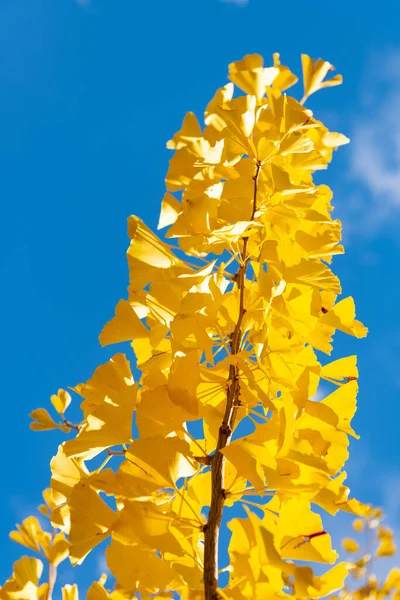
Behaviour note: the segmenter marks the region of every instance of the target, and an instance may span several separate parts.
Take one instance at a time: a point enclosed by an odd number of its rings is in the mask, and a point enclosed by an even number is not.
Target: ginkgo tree
[[[130,341],[134,357],[120,353],[98,368],[87,382],[72,389],[81,399],[82,419],[74,423],[65,415],[72,396],[62,389],[51,400],[57,419],[42,407],[32,412],[33,430],[60,429],[68,435],[51,461],[51,480],[42,511],[50,520],[53,533],[45,533],[36,519],[23,523],[12,538],[40,553],[50,566],[48,581],[40,585],[41,561],[24,557],[0,592],[0,598],[51,598],[57,564],[66,556],[76,566],[100,543],[106,540],[105,560],[114,579],[111,590],[104,577],[90,588],[88,600],[166,597],[214,600],[264,600],[289,597],[302,599],[320,598],[343,587],[350,563],[338,562],[320,514],[347,511],[362,519],[369,508],[349,496],[344,466],[348,456],[349,436],[357,437],[350,424],[356,408],[358,374],[355,355],[328,362],[321,357],[332,354],[332,338],[336,329],[361,339],[367,330],[356,318],[353,298],[339,298],[342,286],[330,267],[333,255],[343,253],[340,221],[332,218],[331,191],[326,185],[313,183],[313,172],[326,169],[336,148],[350,141],[344,135],[329,131],[305,105],[309,96],[322,88],[342,83],[339,75],[329,78],[332,64],[302,56],[304,90],[299,101],[284,92],[298,81],[275,53],[272,67],[264,67],[261,55],[250,55],[229,66],[229,83],[218,90],[206,108],[203,128],[193,113],[186,114],[182,127],[167,144],[172,151],[159,222],[163,240],[134,215],[128,219],[129,298],[118,301],[114,315],[99,337],[103,345]],[[77,599],[77,586],[63,588],[63,600]],[[321,380],[334,391],[316,402]],[[237,506],[235,517],[227,521],[225,509]],[[316,575],[308,563],[328,565]]]

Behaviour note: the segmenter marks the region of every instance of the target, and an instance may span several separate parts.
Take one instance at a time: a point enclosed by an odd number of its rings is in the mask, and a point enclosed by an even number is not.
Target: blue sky
[[[347,134],[353,142],[336,153],[330,170],[317,178],[333,187],[336,216],[344,221],[346,255],[335,260],[334,267],[342,281],[345,294],[355,296],[359,318],[371,329],[368,339],[357,341],[337,335],[335,356],[358,353],[361,388],[355,426],[362,439],[354,444],[348,471],[352,491],[363,500],[379,503],[388,511],[388,524],[400,528],[399,400],[400,390],[400,320],[398,312],[400,244],[400,105],[400,8],[395,1],[381,0],[378,5],[359,0],[310,1],[287,0],[286,4],[261,0],[236,1],[202,0],[117,0],[2,0],[0,4],[0,190],[3,210],[0,260],[2,332],[2,475],[3,491],[0,497],[0,581],[10,574],[12,562],[21,554],[20,548],[8,541],[8,531],[35,508],[49,479],[49,461],[62,437],[56,433],[35,434],[28,429],[30,410],[46,405],[52,392],[88,379],[97,365],[107,360],[116,349],[101,349],[96,338],[127,286],[126,247],[126,217],[137,213],[152,229],[156,226],[168,159],[165,143],[179,127],[186,110],[194,110],[200,117],[215,88],[225,84],[228,63],[254,52],[263,54],[268,64],[273,52],[280,52],[282,61],[300,75],[300,53],[330,60],[344,77],[344,85],[320,92],[308,104],[330,128]],[[69,569],[64,578],[80,578]]]

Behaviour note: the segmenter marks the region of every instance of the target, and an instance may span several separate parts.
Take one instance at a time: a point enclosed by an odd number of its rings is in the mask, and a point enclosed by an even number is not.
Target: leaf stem
[[[198,447],[201,452],[202,456],[201,456],[202,459],[207,458],[208,458],[208,456],[200,444],[198,440],[191,435],[187,429],[184,429],[184,434],[188,436],[194,444]],[[198,460],[199,457],[194,457],[197,462],[202,462],[202,460]]]
[[[78,425],[71,422],[64,417],[64,415],[61,415],[63,425],[64,425],[78,432],[78,434],[81,428],[81,425]]]
[[[188,507],[194,515],[201,528],[203,527],[203,524],[198,515],[190,503],[186,498],[184,494],[178,489],[180,488],[175,487],[175,492],[179,495],[181,499]]]

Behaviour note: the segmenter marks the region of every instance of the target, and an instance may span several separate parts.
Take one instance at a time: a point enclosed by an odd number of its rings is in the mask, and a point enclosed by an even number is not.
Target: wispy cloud
[[[400,486],[400,472],[397,470],[390,470],[380,476],[380,483],[382,492],[384,509],[392,525],[398,529],[400,525],[400,508],[399,504]]]
[[[314,402],[319,402],[329,395],[329,390],[324,386],[320,385],[317,390],[316,394],[312,397],[309,399]]]
[[[352,132],[351,157],[352,178],[363,188],[360,196],[354,197],[349,208],[353,216],[359,216],[358,227],[369,233],[373,233],[393,218],[400,218],[400,112],[397,108],[400,104],[400,50],[394,50],[384,55],[377,55],[372,58],[368,67],[368,74],[363,89],[361,116],[355,121]],[[365,199],[365,190],[369,195]]]
[[[101,553],[97,558],[97,567],[99,576],[103,575],[101,574],[105,574],[109,576],[111,572],[110,571],[107,564],[106,557],[104,553]]]
[[[237,5],[236,6],[244,7],[248,5],[249,1],[250,0],[218,0],[221,2]]]
[[[12,495],[9,500],[9,503],[13,512],[15,516],[16,521],[20,522],[30,516],[35,516],[40,522],[42,527],[47,528],[46,520],[37,509],[37,505],[29,501],[24,497],[19,495]]]

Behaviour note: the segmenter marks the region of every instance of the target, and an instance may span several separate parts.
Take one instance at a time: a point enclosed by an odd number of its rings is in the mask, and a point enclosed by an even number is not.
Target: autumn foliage
[[[358,374],[355,355],[328,362],[335,330],[361,338],[367,330],[356,318],[353,298],[341,297],[340,281],[330,268],[333,255],[343,253],[340,221],[332,218],[331,190],[313,182],[313,172],[326,169],[336,148],[350,141],[342,134],[329,131],[303,104],[317,90],[342,83],[339,74],[330,79],[331,63],[302,56],[304,91],[300,102],[284,92],[298,81],[275,53],[273,66],[264,68],[261,56],[252,54],[229,66],[229,83],[218,90],[206,108],[203,129],[192,112],[167,145],[174,152],[166,178],[167,191],[162,201],[159,228],[166,232],[163,241],[136,216],[128,218],[129,252],[129,297],[118,302],[114,316],[99,336],[103,345],[129,341],[134,354],[135,383],[129,358],[120,353],[98,368],[87,382],[72,389],[81,399],[82,420],[73,424],[65,415],[72,396],[62,389],[51,400],[57,419],[42,408],[32,412],[32,428],[40,430],[59,428],[68,435],[51,461],[52,478],[41,511],[50,520],[53,533],[44,533],[38,520],[31,516],[11,537],[41,555],[50,564],[48,580],[40,586],[41,560],[24,557],[14,567],[14,574],[0,591],[0,599],[51,598],[58,564],[67,557],[78,566],[99,543],[108,540],[105,554],[112,581],[102,578],[89,589],[88,600],[165,597],[199,600],[264,600],[291,597],[301,600],[319,598],[341,589],[352,565],[340,561],[319,514],[346,511],[366,520],[372,509],[349,497],[344,466],[348,457],[349,436],[357,437],[350,424],[356,408]],[[65,586],[63,600],[77,600],[76,586]],[[318,400],[321,380],[333,392]],[[328,565],[315,574],[309,563]]]
[[[346,581],[345,585],[337,595],[333,596],[331,600],[382,600],[389,597],[395,600],[400,600],[400,568],[394,567],[387,574],[385,578],[380,580],[375,573],[378,562],[385,558],[393,556],[396,552],[393,531],[382,523],[384,516],[381,510],[373,507],[368,507],[362,518],[355,518],[352,525],[358,541],[352,537],[343,539],[342,543],[344,550],[348,553],[351,563],[349,568],[350,576]]]

